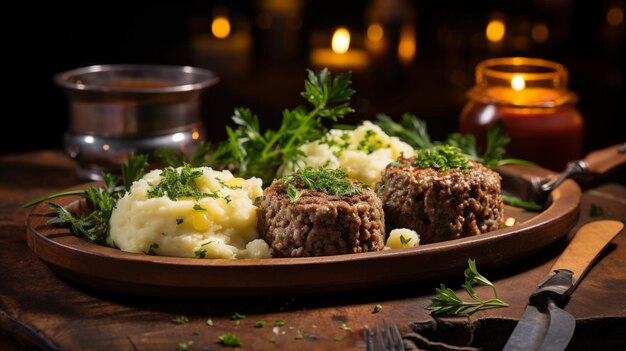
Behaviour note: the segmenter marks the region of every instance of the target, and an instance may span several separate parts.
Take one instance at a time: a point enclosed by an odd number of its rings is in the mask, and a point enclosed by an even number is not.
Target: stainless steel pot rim
[[[164,65],[152,64],[106,64],[104,65],[94,65],[77,68],[56,74],[53,79],[56,84],[66,89],[76,91],[102,92],[113,93],[170,93],[198,91],[209,87],[216,84],[220,79],[213,71],[197,67],[189,66]],[[125,87],[115,87],[77,82],[76,78],[80,76],[92,73],[109,72],[118,72],[121,71],[137,71],[181,74],[181,76],[188,75],[194,75],[193,83],[180,84],[173,81],[171,85],[164,87],[143,88]]]

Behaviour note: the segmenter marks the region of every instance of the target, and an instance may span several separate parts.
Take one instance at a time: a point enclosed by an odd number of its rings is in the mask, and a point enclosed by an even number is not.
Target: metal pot
[[[101,172],[119,173],[120,166],[132,151],[136,154],[151,154],[159,148],[168,147],[188,152],[205,139],[205,130],[200,117],[200,93],[218,82],[219,78],[211,71],[194,67],[138,64],[88,66],[60,73],[54,76],[54,82],[67,93],[69,101],[69,128],[64,137],[64,146],[68,155],[78,163],[78,171],[81,176],[94,180],[101,179]]]

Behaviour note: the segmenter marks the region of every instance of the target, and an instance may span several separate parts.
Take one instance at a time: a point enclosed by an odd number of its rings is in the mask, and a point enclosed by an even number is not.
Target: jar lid
[[[541,59],[518,57],[510,57],[506,58],[496,58],[483,61],[476,66],[476,85],[467,92],[468,98],[484,103],[529,107],[554,107],[569,104],[574,104],[578,101],[577,95],[567,89],[568,74],[567,69],[561,64]]]

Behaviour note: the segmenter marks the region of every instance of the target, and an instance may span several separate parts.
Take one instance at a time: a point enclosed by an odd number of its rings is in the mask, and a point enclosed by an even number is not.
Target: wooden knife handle
[[[572,283],[573,283],[572,290],[575,288],[580,279],[588,270],[593,262],[610,242],[617,236],[624,226],[623,222],[612,220],[601,220],[592,222],[586,224],[580,228],[552,268],[552,271],[559,269],[566,269],[573,272]]]
[[[589,172],[597,174],[602,174],[622,164],[626,163],[626,150],[620,152],[620,148],[624,149],[624,143],[620,144],[617,144],[610,147],[595,151],[588,154],[583,160],[587,165]]]

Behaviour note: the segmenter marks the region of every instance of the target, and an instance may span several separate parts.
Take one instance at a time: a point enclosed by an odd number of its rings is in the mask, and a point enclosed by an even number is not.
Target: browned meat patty
[[[413,229],[420,235],[421,243],[431,243],[476,235],[497,229],[503,223],[503,204],[501,194],[501,178],[497,173],[477,163],[470,162],[471,168],[467,170],[453,169],[441,171],[430,168],[418,168],[415,164],[415,158],[397,160],[386,167],[383,173],[381,182],[377,184],[377,193],[382,200],[388,225]]]
[[[287,195],[288,185],[282,180],[274,180],[272,184],[264,190],[264,196],[258,208],[258,229],[260,236],[273,248],[275,257],[299,257],[332,255],[380,250],[384,249],[385,239],[384,214],[381,201],[372,190],[363,188],[361,194],[340,197],[322,192],[306,190],[301,184],[296,184],[295,188],[303,193],[295,203]]]

